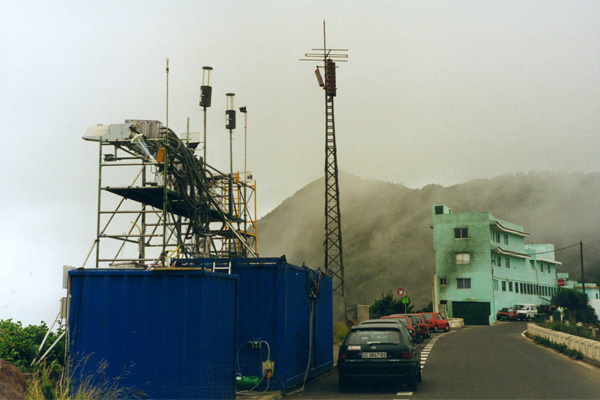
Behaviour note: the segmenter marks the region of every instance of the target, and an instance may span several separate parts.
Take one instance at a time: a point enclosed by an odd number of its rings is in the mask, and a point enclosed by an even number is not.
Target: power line
[[[600,252],[600,249],[598,249],[594,247],[584,244],[585,247],[590,248],[592,249]]]
[[[553,251],[542,252],[536,253],[534,254],[537,255],[551,253],[555,253],[559,251],[565,250],[573,247],[581,245],[579,244],[581,243],[577,243],[563,248],[553,250]]]

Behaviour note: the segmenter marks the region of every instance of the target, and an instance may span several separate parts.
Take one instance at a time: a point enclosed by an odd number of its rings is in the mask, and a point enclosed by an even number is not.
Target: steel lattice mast
[[[315,72],[320,86],[324,88],[325,98],[325,209],[325,239],[324,243],[325,257],[325,268],[335,276],[333,291],[346,299],[346,294],[344,280],[344,270],[342,244],[341,217],[339,195],[337,153],[335,133],[334,100],[337,90],[335,77],[336,67],[335,62],[347,62],[347,49],[328,49],[326,45],[325,21],[323,25],[324,37],[324,44],[323,49],[311,49],[321,53],[306,53],[304,61],[312,61],[319,60],[323,62],[323,66],[318,66]],[[324,82],[318,68],[324,69],[325,73]]]

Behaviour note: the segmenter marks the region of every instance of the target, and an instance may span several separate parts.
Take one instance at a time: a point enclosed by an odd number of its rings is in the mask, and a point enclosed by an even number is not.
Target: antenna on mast
[[[335,62],[347,62],[347,49],[327,49],[325,20],[323,23],[323,49],[312,49],[313,52],[304,54],[306,58],[299,59],[303,61],[322,61],[322,66],[317,65],[315,73],[319,84],[325,91],[325,118],[326,122],[325,133],[325,148],[326,152],[325,169],[325,269],[333,274],[335,278],[333,290],[344,298],[344,307],[346,300],[346,292],[344,282],[344,271],[342,245],[341,218],[339,199],[339,191],[336,142],[335,138],[334,99],[337,91],[335,74],[336,70]],[[325,69],[325,78],[323,81],[319,68]]]

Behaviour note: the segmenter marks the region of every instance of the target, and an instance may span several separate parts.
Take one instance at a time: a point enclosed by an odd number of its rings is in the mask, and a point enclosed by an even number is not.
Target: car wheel
[[[434,327],[434,332],[437,333],[438,332],[438,328],[436,324]]]
[[[445,332],[449,332],[450,328],[449,325],[446,325],[445,329],[444,327]]]
[[[408,385],[408,389],[413,392],[417,391],[417,382],[418,380],[417,375],[415,375],[409,380]]]
[[[347,376],[339,375],[338,386],[339,384],[339,391],[346,391],[349,389],[350,385],[350,381]]]

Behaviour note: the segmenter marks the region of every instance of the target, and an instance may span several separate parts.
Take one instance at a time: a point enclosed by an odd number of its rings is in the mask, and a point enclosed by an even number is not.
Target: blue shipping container
[[[118,378],[120,387],[156,399],[235,399],[235,343],[238,277],[196,270],[119,270],[85,269],[69,271],[70,285],[69,354],[72,365],[71,371],[74,386],[85,384],[88,379],[99,385],[105,377],[110,382]]]
[[[273,377],[265,376],[257,390],[263,390],[268,386],[269,390],[279,390],[286,391],[303,383],[308,366],[308,379],[313,378],[333,368],[332,289],[332,280],[330,276],[303,266],[294,266],[281,259],[273,258],[260,259],[231,259],[232,274],[239,275],[239,295],[236,347],[236,363],[237,371],[240,375],[263,377],[262,363],[268,358],[274,362]],[[197,267],[211,268],[215,260],[207,259],[197,259],[190,262]]]

